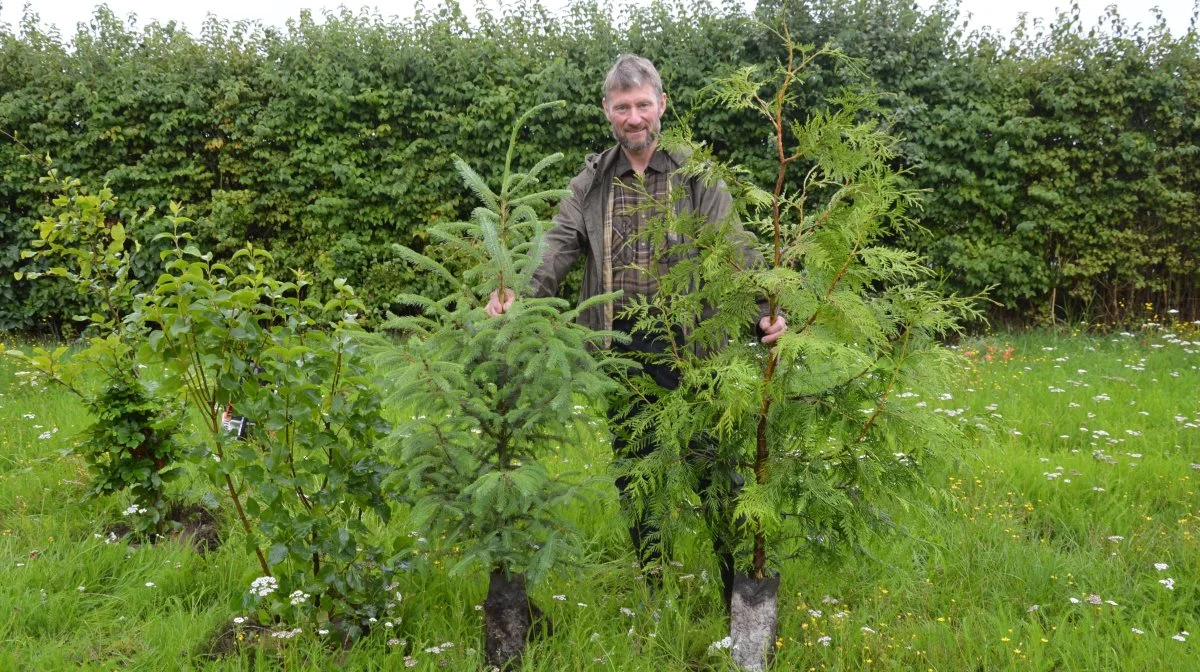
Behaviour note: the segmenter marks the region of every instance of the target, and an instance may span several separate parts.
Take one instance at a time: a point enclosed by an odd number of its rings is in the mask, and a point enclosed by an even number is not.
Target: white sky
[[[318,18],[323,9],[335,9],[344,4],[356,11],[362,7],[376,8],[384,16],[412,16],[415,0],[260,0],[194,0],[190,2],[175,2],[160,0],[107,0],[107,5],[122,19],[134,12],[142,25],[155,18],[160,21],[177,20],[195,35],[208,12],[228,20],[257,19],[265,24],[282,26],[288,18],[298,16],[301,8],[310,8]],[[1051,19],[1059,8],[1068,9],[1072,0],[961,0],[962,16],[972,15],[970,25],[974,28],[989,26],[1008,36],[1022,11],[1028,13],[1029,18]],[[1093,26],[1108,5],[1116,5],[1121,16],[1131,23],[1152,23],[1150,7],[1160,7],[1173,34],[1181,35],[1187,31],[1196,0],[1078,0],[1084,26]],[[19,27],[25,1],[38,13],[44,26],[56,25],[64,37],[74,36],[76,23],[90,20],[93,10],[103,0],[0,0],[0,23],[7,23],[12,31]],[[566,6],[571,0],[542,0],[543,4],[552,10]],[[477,0],[459,0],[469,15]],[[613,0],[614,5],[642,4],[645,0]],[[493,8],[507,0],[479,0]],[[426,0],[425,7],[438,7],[440,0]],[[925,7],[933,0],[917,0]],[[755,0],[745,0],[749,6]]]

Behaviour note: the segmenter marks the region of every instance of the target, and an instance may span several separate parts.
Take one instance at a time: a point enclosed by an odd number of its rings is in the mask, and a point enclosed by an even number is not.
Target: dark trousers
[[[731,598],[734,568],[732,544],[729,540],[732,523],[733,497],[742,484],[742,478],[731,465],[721,465],[713,442],[701,438],[690,442],[684,458],[697,474],[696,485],[712,536],[712,545],[722,581],[724,604],[728,610]],[[643,507],[636,512],[632,504],[631,477],[621,476],[615,480],[622,508],[630,522],[629,534],[639,561],[644,565],[660,561],[663,556],[664,541],[653,515]],[[644,401],[637,401],[631,404],[609,404],[609,423],[613,433],[612,447],[615,461],[641,459],[658,450],[659,446],[650,435],[637,444],[631,444],[623,425],[626,420],[636,416],[642,409]],[[622,354],[650,353],[661,354],[666,346],[662,342],[648,340],[644,334],[632,333],[631,323],[619,320],[614,323],[614,329],[632,334],[629,344],[613,343],[613,350]],[[680,374],[672,367],[643,361],[642,373],[649,376],[661,387],[668,390],[678,389]]]

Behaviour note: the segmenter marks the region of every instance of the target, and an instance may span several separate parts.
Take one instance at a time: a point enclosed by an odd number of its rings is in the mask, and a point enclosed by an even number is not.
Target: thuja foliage
[[[170,524],[164,517],[169,508],[164,485],[179,473],[182,446],[178,436],[182,422],[181,407],[145,372],[147,366],[137,355],[137,344],[145,334],[144,325],[132,318],[138,282],[131,273],[137,248],[127,230],[146,224],[150,211],[125,223],[116,217],[117,197],[106,187],[93,194],[77,179],[63,178],[51,167],[41,181],[57,193],[52,202],[55,209],[37,224],[31,246],[21,256],[35,261],[40,270],[17,273],[17,279],[62,278],[78,292],[80,304],[92,308],[89,314],[74,316],[85,336],[85,345],[73,352],[66,345],[50,350],[35,346],[30,353],[13,349],[5,354],[23,361],[39,380],[67,388],[84,402],[93,418],[75,451],[86,463],[93,481],[89,496],[127,492],[133,500],[126,513],[134,531],[142,538],[165,531]]]
[[[543,255],[543,211],[565,191],[543,187],[542,176],[562,155],[547,156],[523,173],[513,168],[520,131],[545,104],[523,113],[512,131],[498,188],[493,188],[461,158],[455,161],[459,174],[481,203],[469,221],[430,226],[428,235],[456,257],[469,260],[468,271],[457,277],[438,261],[403,247],[399,253],[422,272],[437,274],[455,290],[438,299],[411,294],[401,298],[421,314],[391,319],[385,326],[398,334],[399,342],[377,342],[376,373],[390,385],[387,398],[398,414],[390,442],[399,466],[394,483],[412,507],[409,522],[417,530],[447,535],[462,552],[462,560],[450,570],[459,573],[473,567],[540,578],[573,546],[564,512],[570,502],[587,494],[579,480],[551,471],[551,459],[580,441],[595,439],[593,414],[613,385],[605,372],[616,360],[602,359],[595,347],[612,333],[593,331],[574,323],[578,313],[612,296],[599,296],[572,308],[560,298],[532,298],[531,277]],[[491,319],[483,310],[492,291],[515,293],[519,298],[506,314]]]
[[[795,44],[784,33],[787,55],[773,71],[747,68],[714,83],[709,92],[712,104],[758,114],[776,152],[776,179],[765,188],[747,179],[745,170],[718,163],[704,147],[696,146],[688,170],[728,182],[747,227],[758,232],[767,263],[749,266],[731,230],[733,221],[717,223],[674,217],[668,207],[652,235],[675,234],[682,242],[666,252],[687,260],[672,267],[655,296],[636,305],[637,328],[670,343],[659,362],[679,369],[682,381],[677,390],[652,389],[657,399],[631,422],[635,433],[654,436],[664,450],[627,468],[643,499],[664,487],[695,480],[690,453],[700,444],[715,452],[717,464],[733,464],[745,475],[745,487],[732,493],[734,512],[714,518],[732,521],[721,531],[739,545],[738,563],[755,578],[763,578],[783,558],[797,552],[832,557],[863,549],[867,536],[886,527],[885,505],[906,487],[921,485],[927,460],[956,439],[951,421],[914,401],[913,391],[926,390],[953,366],[953,356],[937,342],[976,314],[972,300],[943,294],[917,255],[888,246],[887,240],[910,227],[917,197],[894,166],[896,142],[883,128],[873,94],[850,89],[801,120],[784,113],[810,79],[814,62],[848,69],[856,64],[836,50]],[[785,315],[790,327],[774,347],[764,347],[750,331],[765,297],[772,315]],[[799,188],[787,188],[792,171],[800,173]]]

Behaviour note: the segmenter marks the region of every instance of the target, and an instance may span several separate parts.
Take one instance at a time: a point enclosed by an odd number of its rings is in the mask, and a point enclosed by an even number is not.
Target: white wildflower
[[[712,643],[708,646],[708,651],[710,654],[717,651],[730,649],[732,646],[732,638],[728,636],[720,640]]]
[[[269,595],[277,590],[278,586],[277,580],[274,577],[266,576],[255,579],[252,583],[250,589],[251,593],[261,598]]]

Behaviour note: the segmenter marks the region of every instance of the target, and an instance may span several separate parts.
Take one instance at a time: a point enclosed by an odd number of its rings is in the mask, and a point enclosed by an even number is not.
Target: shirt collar
[[[652,171],[658,173],[665,173],[670,171],[672,167],[669,155],[660,148],[656,147],[655,151],[650,160],[647,167],[647,171]],[[615,175],[618,177],[624,177],[631,173],[633,169],[623,149],[618,149],[618,154],[615,165]]]

